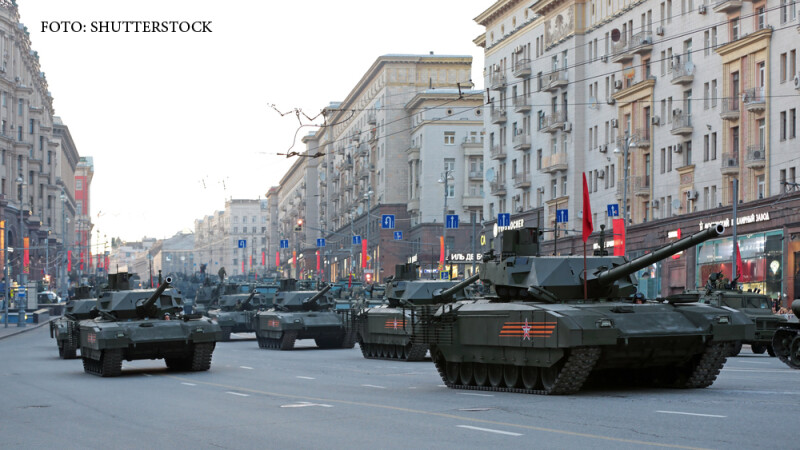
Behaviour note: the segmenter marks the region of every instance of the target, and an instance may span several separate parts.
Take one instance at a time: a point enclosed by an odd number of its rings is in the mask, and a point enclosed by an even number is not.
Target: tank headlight
[[[295,319],[294,321],[295,323],[299,323],[302,321],[299,319]]]
[[[716,320],[718,324],[729,324],[730,322],[730,317],[728,316],[717,316]]]
[[[602,318],[604,319],[599,319],[596,323],[598,328],[612,328],[613,326],[613,322],[611,319],[607,318]]]
[[[198,327],[195,331],[199,333],[203,333],[204,331],[205,330],[201,327]]]
[[[117,332],[117,333],[116,337],[120,338],[124,337],[124,332],[121,331]]]

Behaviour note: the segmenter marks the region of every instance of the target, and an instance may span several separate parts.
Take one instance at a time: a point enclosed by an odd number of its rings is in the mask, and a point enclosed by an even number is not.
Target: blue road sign
[[[289,247],[289,241],[286,239],[282,240],[280,240],[280,248],[283,249],[288,249]]]
[[[619,205],[617,204],[608,204],[607,207],[607,213],[609,217],[618,217],[619,215]]]
[[[395,231],[394,234],[394,240],[403,240],[403,232],[401,231]]]
[[[352,244],[355,245],[361,244],[362,240],[360,235],[354,235],[352,239]]]
[[[246,248],[246,241],[245,239],[242,239],[238,240],[238,248]]]
[[[499,215],[498,213],[497,225],[501,227],[506,227],[510,226],[510,213],[500,213]]]
[[[317,247],[324,247],[326,246],[326,242],[324,238],[318,238],[317,241]]]
[[[391,214],[385,214],[383,215],[382,216],[381,223],[381,227],[384,229],[394,229],[395,227],[395,215]]]
[[[459,227],[459,216],[455,214],[451,214],[453,215],[447,215],[446,218],[446,228],[449,229],[458,229]]]
[[[441,271],[440,274],[440,279],[445,280],[449,280],[449,272],[445,271]]]
[[[556,210],[556,222],[559,223],[564,223],[568,222],[568,210],[566,209],[560,209]]]

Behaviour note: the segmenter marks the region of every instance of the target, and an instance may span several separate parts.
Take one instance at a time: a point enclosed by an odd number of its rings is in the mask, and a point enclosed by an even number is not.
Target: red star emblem
[[[526,340],[530,340],[530,331],[532,328],[528,323],[528,319],[525,319],[525,323],[521,328],[524,333],[523,336],[523,340],[528,339]]]
[[[396,318],[394,318],[393,325],[394,329],[397,330],[398,328],[398,322]]]

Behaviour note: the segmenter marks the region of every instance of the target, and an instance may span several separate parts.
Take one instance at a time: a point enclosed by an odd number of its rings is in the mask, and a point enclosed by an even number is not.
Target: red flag
[[[623,236],[624,230],[624,219],[613,219],[612,226],[613,230],[614,242],[614,256],[625,256],[625,241]]]
[[[26,237],[23,240],[23,245],[24,249],[23,254],[23,273],[27,274],[30,273],[30,264],[29,241],[30,238]]]
[[[316,271],[319,272],[320,270],[320,252],[318,249],[316,252]]]
[[[265,266],[266,264],[266,252],[262,251],[262,264],[260,265]]]
[[[280,253],[281,252],[277,251],[276,252],[275,260],[276,268],[279,268],[280,266]]]
[[[583,173],[583,231],[582,236],[585,244],[593,231],[593,226],[589,196],[589,192],[585,173]]]
[[[440,236],[440,270],[444,270],[445,258],[445,253],[444,236]]]
[[[366,268],[367,266],[367,240],[363,238],[362,243],[362,268]]]
[[[245,272],[245,260],[243,257],[242,262],[242,274],[246,273]]]
[[[68,249],[67,254],[68,254],[67,259],[67,272],[71,272],[72,268],[72,251]]]
[[[736,262],[735,260],[737,277],[741,279],[743,278],[743,265],[739,247],[738,242],[738,238],[736,243],[735,241],[735,252]]]

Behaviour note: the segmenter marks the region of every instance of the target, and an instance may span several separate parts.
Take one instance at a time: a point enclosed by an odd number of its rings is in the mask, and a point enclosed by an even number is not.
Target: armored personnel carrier
[[[489,287],[492,299],[450,303],[441,306],[433,316],[424,336],[430,344],[431,356],[445,384],[452,388],[508,391],[542,394],[570,394],[579,391],[591,375],[602,382],[607,374],[629,376],[633,382],[662,386],[701,388],[711,385],[721,369],[734,342],[754,339],[754,325],[742,312],[701,303],[657,302],[633,303],[633,297],[637,290],[636,271],[722,233],[725,229],[718,225],[629,261],[621,256],[538,256],[538,230],[531,228],[504,232],[501,255],[486,254],[480,267],[481,280]]]
[[[773,313],[770,296],[753,292],[745,292],[738,289],[735,282],[725,283],[721,272],[711,274],[708,281],[703,289],[690,290],[683,293],[668,297],[668,300],[689,301],[695,301],[720,307],[728,307],[743,312],[755,325],[755,335],[753,341],[739,341],[734,343],[728,356],[737,356],[741,350],[743,343],[751,346],[753,353],[760,354],[768,352],[770,356],[776,356],[772,347],[773,336],[776,330],[787,319]]]
[[[265,298],[254,289],[250,294],[234,294],[221,296],[218,302],[219,308],[208,311],[208,316],[217,321],[222,330],[222,341],[229,341],[232,332],[255,332],[255,325],[254,321],[257,310],[265,309],[272,304],[268,304]]]
[[[794,369],[800,369],[800,323],[796,322],[789,322],[781,324],[775,332],[773,338],[772,345],[777,357],[788,366]],[[800,320],[800,301],[796,300],[792,302],[791,309],[795,316]]]
[[[168,278],[157,289],[116,291],[104,291],[97,300],[98,318],[80,321],[81,354],[85,372],[105,377],[121,375],[122,360],[165,359],[167,367],[174,370],[204,371],[209,369],[214,348],[222,333],[218,324],[199,315],[182,315],[182,299],[176,290],[167,290],[172,279]]]
[[[50,334],[51,338],[55,338],[59,352],[59,357],[63,359],[73,359],[77,358],[77,353],[80,343],[79,321],[92,318],[92,311],[96,304],[96,299],[81,299],[68,301],[63,315],[50,323]]]
[[[335,307],[335,302],[326,295],[331,288],[330,284],[319,291],[282,291],[277,294],[273,309],[256,313],[256,332],[259,348],[292,350],[297,339],[314,339],[319,348],[352,348],[355,342],[351,330],[349,309],[342,310]]]
[[[429,317],[438,304],[464,299],[463,291],[469,285],[478,280],[477,274],[461,282],[417,279],[416,265],[398,265],[393,279],[387,283],[387,294],[388,304],[363,309],[356,315],[355,326],[358,335],[356,339],[365,358],[376,359],[397,359],[411,361],[418,361],[423,359],[428,351],[428,344],[415,337],[422,325],[421,318]]]

